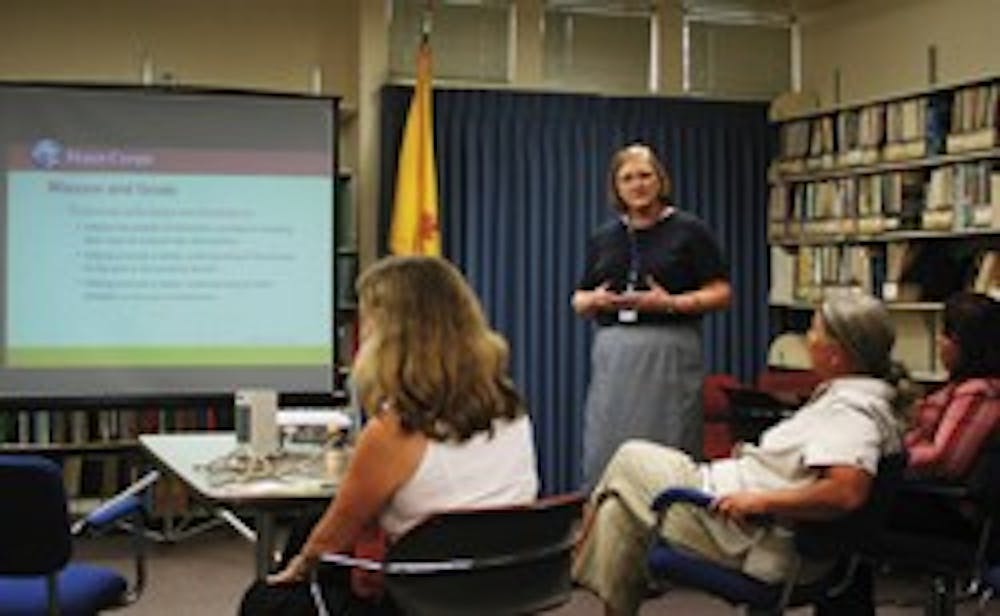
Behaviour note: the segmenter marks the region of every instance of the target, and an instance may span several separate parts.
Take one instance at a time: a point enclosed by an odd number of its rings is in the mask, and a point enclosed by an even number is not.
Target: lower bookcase
[[[143,475],[148,468],[148,462],[142,454],[138,441],[139,434],[190,431],[233,430],[233,413],[231,407],[201,406],[169,408],[151,406],[146,408],[110,409],[66,409],[0,410],[0,454],[33,454],[48,457],[61,465],[71,515],[83,516]],[[190,494],[182,482],[165,473],[150,492],[149,510],[154,520],[189,515],[191,506]]]

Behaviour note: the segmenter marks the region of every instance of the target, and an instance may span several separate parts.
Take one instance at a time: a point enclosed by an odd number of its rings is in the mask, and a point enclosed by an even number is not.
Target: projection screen
[[[230,394],[240,387],[267,387],[283,392],[332,392],[333,384],[335,192],[337,127],[337,99],[252,93],[118,87],[0,84],[0,149],[4,166],[0,175],[0,320],[0,394],[4,399],[158,397]]]

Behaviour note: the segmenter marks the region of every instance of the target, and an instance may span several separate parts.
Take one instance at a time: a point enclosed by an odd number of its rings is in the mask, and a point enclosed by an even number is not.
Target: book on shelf
[[[891,242],[885,245],[885,278],[882,286],[881,295],[883,300],[889,302],[918,301],[921,295],[920,284],[910,276],[910,272],[922,247],[921,244],[910,242]]]
[[[83,467],[83,456],[79,454],[70,454],[62,457],[62,469],[64,488],[68,498],[75,498],[80,496],[81,482]]]
[[[355,249],[357,245],[357,227],[352,192],[352,178],[348,175],[338,174],[336,199],[337,203],[336,218],[336,245],[338,249]]]
[[[996,299],[1000,300],[1000,251],[996,250],[987,250],[980,255],[977,262],[975,270],[975,275],[971,290],[988,295]]]
[[[358,273],[358,259],[356,255],[340,255],[336,260],[336,302],[339,307],[353,306],[357,301],[355,283]]]
[[[886,189],[883,188],[887,177],[883,174],[873,174],[857,177],[856,203],[854,207],[856,214],[855,228],[859,234],[875,234],[883,232],[885,228],[884,207]]]
[[[958,89],[954,92],[951,114],[951,129],[947,139],[947,152],[952,153],[990,149],[998,145],[997,118],[998,92],[1000,88],[997,83],[966,86]]]
[[[888,173],[886,192],[884,196],[884,230],[907,229],[920,229],[925,202],[926,180],[925,172],[920,169],[914,169]]]
[[[787,228],[786,223],[790,213],[789,209],[788,188],[782,184],[772,185],[769,190],[768,207],[768,238],[771,240],[779,240],[786,238]]]
[[[927,97],[922,96],[886,103],[886,141],[883,151],[883,158],[888,161],[897,161],[923,157],[927,155],[926,128]]]
[[[779,158],[777,166],[781,173],[798,173],[805,170],[805,158],[810,152],[810,119],[802,119],[784,123],[779,126]]]
[[[857,109],[841,110],[837,115],[837,133],[836,140],[838,148],[837,162],[841,166],[872,165],[880,160],[880,151],[885,135],[885,108],[883,104],[873,104]]]
[[[16,434],[17,430],[16,417],[13,413],[0,412],[0,443],[9,443],[16,442]]]
[[[886,278],[884,250],[879,246],[832,244],[834,245],[801,245],[795,257],[788,257],[772,252],[772,276],[771,303],[777,305],[799,302],[814,302],[826,296],[840,292],[861,290],[870,294],[878,294]],[[792,286],[790,297],[784,285],[786,277]],[[794,268],[794,274],[788,274],[790,268]],[[785,263],[786,258],[791,264]]]
[[[922,228],[929,230],[958,230],[976,226],[977,213],[982,207],[991,208],[991,187],[992,161],[981,161],[968,163],[958,163],[937,168],[931,171],[927,194],[927,204],[922,216]]]
[[[792,305],[795,300],[794,288],[795,272],[795,257],[781,247],[772,246],[770,250],[770,283],[768,300],[771,305]]]
[[[33,414],[33,437],[32,442],[41,445],[47,445],[52,443],[51,434],[51,416],[52,412],[48,410],[36,410]]]
[[[836,151],[836,137],[833,117],[825,115],[812,118],[810,128],[808,157],[805,162],[806,169],[811,170],[828,169],[833,168],[836,161],[835,155]]]
[[[27,444],[32,442],[31,423],[31,411],[17,411],[17,442],[21,444]]]
[[[950,165],[934,168],[930,172],[926,193],[926,210],[950,209],[954,203],[954,196],[955,190],[954,183],[955,167]]]
[[[1000,229],[1000,172],[991,170],[988,182],[988,199],[984,202],[974,204],[970,213],[969,226],[973,228],[992,229]]]
[[[952,98],[951,93],[946,91],[939,91],[927,95],[926,100],[925,128],[926,156],[934,156],[946,153],[946,142],[949,132],[951,120]]]
[[[100,496],[110,496],[116,494],[121,487],[120,466],[123,462],[120,457],[112,454],[106,454],[99,456],[101,463],[101,471]]]

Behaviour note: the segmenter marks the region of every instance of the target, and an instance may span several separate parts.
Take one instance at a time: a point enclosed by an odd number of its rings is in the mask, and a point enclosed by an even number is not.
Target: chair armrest
[[[143,502],[137,495],[128,495],[120,498],[116,498],[103,504],[76,524],[80,533],[90,529],[100,529],[109,525],[122,518],[142,510]]]
[[[682,487],[675,487],[666,489],[657,495],[651,504],[651,509],[657,512],[661,512],[673,504],[678,503],[688,503],[708,509],[715,497],[699,489]]]
[[[671,505],[679,503],[684,503],[708,509],[716,499],[716,496],[696,488],[680,487],[675,487],[664,490],[654,498],[651,508],[661,520],[667,508]],[[746,521],[761,525],[768,525],[774,523],[775,517],[770,514],[755,514],[746,516]]]
[[[972,497],[973,493],[967,485],[952,482],[927,479],[925,480],[907,480],[900,483],[898,495],[905,497],[906,494],[914,494],[935,496],[958,500]]]
[[[432,574],[445,572],[468,571],[478,566],[503,565],[509,565],[518,559],[512,557],[491,559],[455,558],[450,559],[417,561],[401,561],[385,562],[338,553],[325,553],[320,556],[320,563],[326,564],[356,568],[372,571],[383,571],[387,574],[392,575]]]
[[[319,556],[319,561],[324,564],[328,564],[336,566],[358,568],[364,569],[370,571],[382,571],[384,562],[371,559],[355,557],[350,555],[338,553],[324,553]]]
[[[139,495],[154,484],[159,479],[160,473],[154,470],[149,472],[141,478],[104,503],[94,511],[74,524],[71,529],[73,535],[78,535],[90,529],[97,529],[102,528],[128,515],[144,511],[144,504]]]

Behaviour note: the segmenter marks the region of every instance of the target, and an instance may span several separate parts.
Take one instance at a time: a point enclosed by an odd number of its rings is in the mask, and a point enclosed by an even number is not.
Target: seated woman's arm
[[[804,487],[775,490],[738,492],[721,497],[713,503],[713,510],[737,521],[745,521],[748,517],[765,515],[794,520],[827,520],[858,509],[866,502],[872,483],[872,476],[860,468],[851,466],[832,466],[824,468],[818,480]]]
[[[301,580],[321,554],[327,552],[345,552],[350,550],[364,527],[376,522],[379,514],[395,492],[415,471],[426,446],[426,438],[419,434],[407,434],[401,428],[394,413],[384,412],[369,421],[359,436],[354,453],[335,497],[313,529],[299,554],[285,570],[268,579],[274,583],[290,582]]]
[[[932,440],[908,443],[909,467],[921,474],[956,479],[964,477],[971,469],[972,464],[985,444],[995,431],[1000,421],[1000,399],[968,395],[956,395],[951,400]]]

